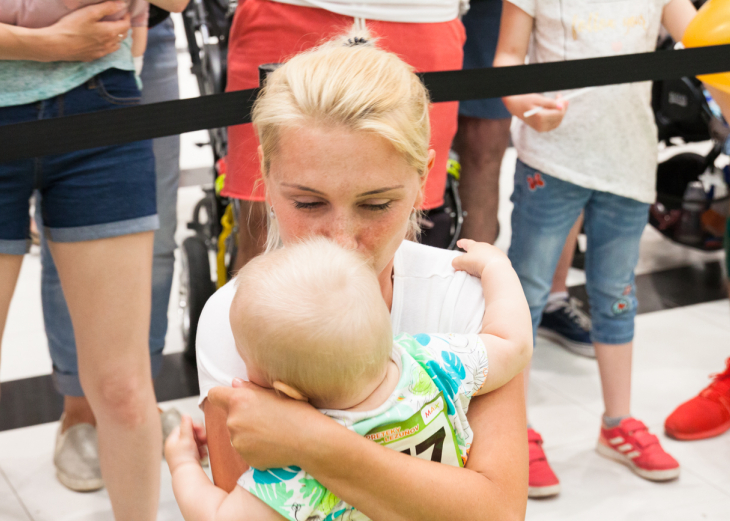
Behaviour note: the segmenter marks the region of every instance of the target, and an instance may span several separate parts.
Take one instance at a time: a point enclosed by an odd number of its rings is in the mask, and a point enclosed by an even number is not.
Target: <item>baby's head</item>
[[[391,356],[393,344],[389,311],[382,297],[376,275],[365,259],[323,238],[315,238],[276,250],[253,259],[237,275],[237,289],[230,311],[230,321],[239,353],[246,363],[251,381],[269,387],[283,388],[276,381],[293,389],[319,408],[344,409],[358,404],[373,392],[383,379]]]

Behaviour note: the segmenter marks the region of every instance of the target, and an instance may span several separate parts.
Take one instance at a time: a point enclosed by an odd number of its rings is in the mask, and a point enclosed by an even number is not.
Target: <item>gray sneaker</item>
[[[161,412],[160,415],[162,425],[163,437],[163,458],[164,456],[164,446],[168,437],[175,428],[180,425],[182,419],[181,414],[175,407]],[[206,468],[209,464],[208,455],[206,454],[201,460],[201,465]]]
[[[163,410],[160,414],[160,418],[162,426],[163,442],[163,454],[164,452],[164,444],[171,433],[176,427],[180,425],[182,419],[181,414],[176,408],[169,408],[171,409]]]
[[[80,492],[85,492],[98,490],[104,487],[99,462],[97,431],[93,425],[86,423],[75,424],[62,433],[64,416],[62,415],[57,433],[54,455],[54,463],[58,480],[69,489]]]

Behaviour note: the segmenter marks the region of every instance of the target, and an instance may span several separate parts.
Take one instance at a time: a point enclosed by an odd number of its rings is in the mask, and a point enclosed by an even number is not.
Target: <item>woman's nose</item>
[[[328,234],[329,238],[345,249],[357,249],[358,244],[355,231],[355,226],[347,219],[341,218],[335,220],[332,224]]]

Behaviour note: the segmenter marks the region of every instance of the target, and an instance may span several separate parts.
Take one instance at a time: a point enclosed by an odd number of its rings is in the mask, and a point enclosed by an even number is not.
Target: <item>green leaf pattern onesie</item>
[[[473,437],[466,415],[471,397],[484,385],[488,370],[487,350],[478,335],[442,334],[421,334],[413,336],[402,333],[394,339],[393,360],[400,368],[400,377],[395,390],[382,406],[372,411],[356,411],[320,410],[325,414],[346,427],[379,444],[412,456],[456,466],[463,466],[466,462]],[[335,496],[301,468],[293,467],[264,470],[250,469],[237,481],[239,485],[259,498],[286,518],[293,521],[361,521],[369,518]]]

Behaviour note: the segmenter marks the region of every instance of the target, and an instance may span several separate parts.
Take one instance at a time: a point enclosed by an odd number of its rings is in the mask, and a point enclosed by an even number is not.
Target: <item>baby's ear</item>
[[[279,381],[275,381],[272,386],[275,390],[282,393],[295,400],[300,401],[309,402],[308,398],[292,387],[284,383]]]

